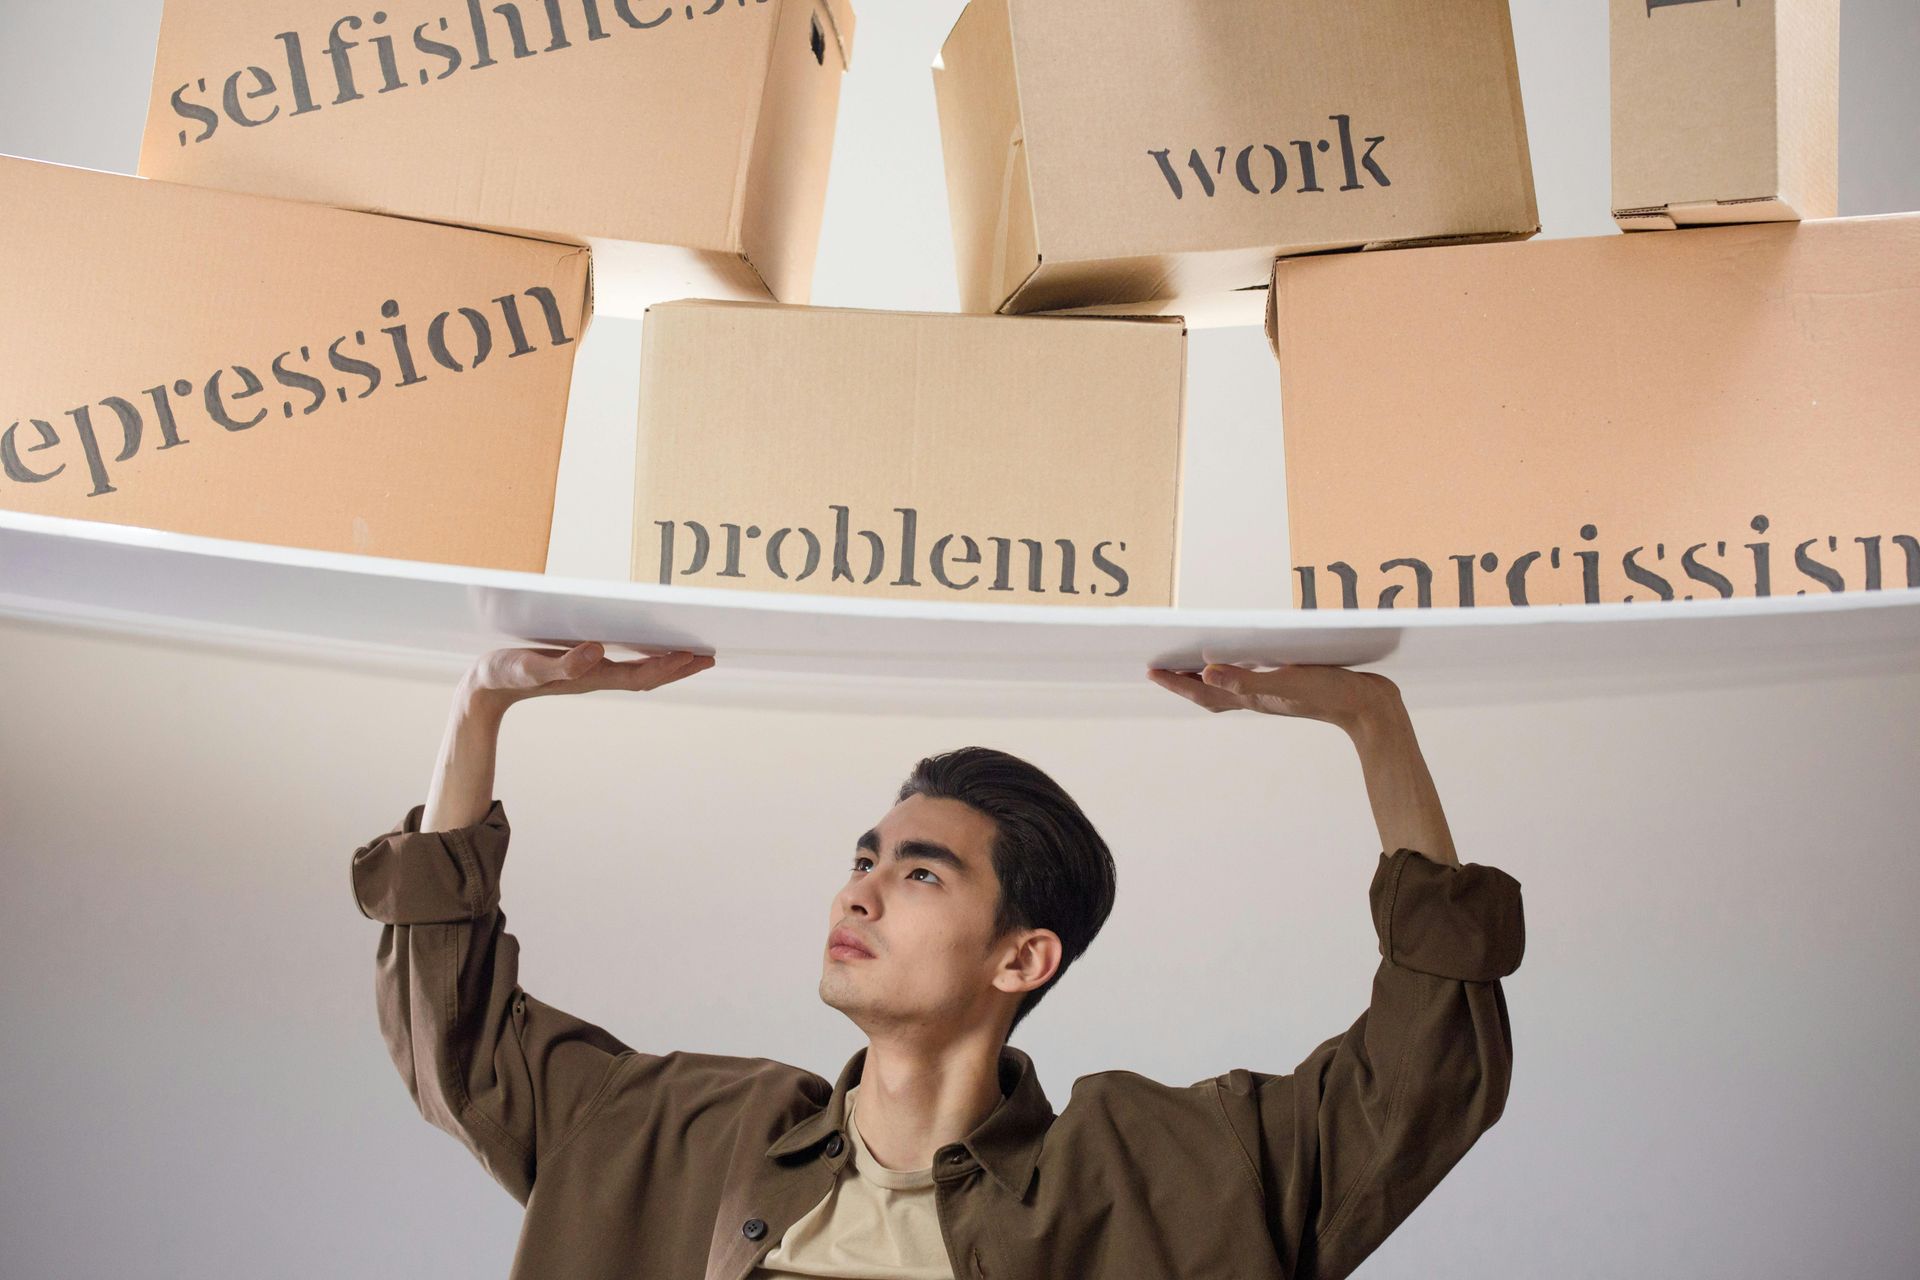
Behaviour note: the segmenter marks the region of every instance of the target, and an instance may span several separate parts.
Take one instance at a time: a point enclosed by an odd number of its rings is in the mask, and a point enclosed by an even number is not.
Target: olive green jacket
[[[1516,970],[1525,944],[1520,884],[1505,872],[1477,864],[1449,867],[1404,848],[1381,854],[1368,891],[1381,954],[1368,1009],[1285,1075],[1238,1069],[1179,1087],[1119,1069],[1080,1077],[1056,1116],[1027,1056],[1009,1045],[1001,1054],[1002,1103],[963,1140],[941,1147],[934,1160],[939,1215],[956,1279],[1334,1278],[1350,1274],[1421,1201],[1503,1111],[1512,1055],[1502,977]],[[823,1198],[849,1153],[843,1129],[845,1091],[860,1079],[863,1047],[832,1080],[771,1059],[633,1050],[607,1031],[533,997],[518,984],[519,941],[506,931],[499,890],[510,827],[499,800],[472,826],[422,833],[423,805],[352,855],[351,881],[359,911],[382,925],[374,969],[378,1019],[389,1053],[423,1117],[459,1140],[526,1210],[510,1280],[743,1280],[795,1220]]]

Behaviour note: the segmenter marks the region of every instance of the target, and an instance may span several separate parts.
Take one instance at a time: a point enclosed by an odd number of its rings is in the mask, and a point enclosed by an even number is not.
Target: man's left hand
[[[1149,667],[1148,678],[1211,712],[1244,710],[1319,720],[1350,730],[1377,708],[1399,702],[1399,688],[1385,676],[1334,665],[1288,664],[1262,671],[1228,664],[1207,664],[1199,674]]]

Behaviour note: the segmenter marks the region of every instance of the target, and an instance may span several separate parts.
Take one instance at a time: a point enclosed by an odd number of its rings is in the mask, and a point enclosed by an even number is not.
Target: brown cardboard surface
[[[587,251],[572,246],[0,157],[0,275],[9,289],[0,329],[0,508],[279,545],[536,572],[544,571],[573,358],[589,318]]]
[[[1920,584],[1920,369],[1912,355],[1920,323],[1920,213],[1696,229],[1670,236],[1607,236],[1277,263],[1271,327],[1280,361],[1295,603],[1303,605],[1310,571],[1319,608],[1437,606],[1617,602],[1678,598],[1804,594]]]
[[[970,0],[944,45],[934,70],[963,307],[970,311],[1034,312],[1137,304],[1151,313],[1208,308],[1236,291],[1263,289],[1275,255],[1393,246],[1444,238],[1509,239],[1534,235],[1539,227],[1507,0],[1355,0],[1334,6],[1297,0],[1213,0],[1174,6],[1151,0]]]
[[[1837,212],[1839,0],[1610,0],[1613,187],[1614,218],[1625,230],[1670,229],[1679,226],[1833,217]]]
[[[757,4],[643,5],[597,0],[388,0],[376,10],[321,10],[306,0],[166,0],[140,166],[143,176],[590,244],[595,249],[599,307],[609,314],[639,315],[650,301],[687,294],[803,301],[809,294],[840,86],[852,45],[854,18],[848,0],[760,0]]]
[[[687,301],[651,307],[643,331],[632,575],[639,581],[851,596],[1077,605],[1167,605],[1174,597],[1184,405],[1185,327],[1176,320],[1013,318]]]

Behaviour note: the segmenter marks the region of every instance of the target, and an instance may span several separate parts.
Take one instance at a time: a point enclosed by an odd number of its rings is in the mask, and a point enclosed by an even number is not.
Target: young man
[[[974,747],[921,761],[881,820],[854,842],[848,878],[830,901],[819,994],[868,1038],[833,1081],[769,1059],[634,1051],[607,1031],[535,999],[517,984],[519,942],[506,929],[498,891],[510,826],[492,791],[496,738],[505,708],[526,697],[606,689],[649,690],[707,668],[713,659],[682,653],[616,663],[592,643],[564,651],[509,648],[485,656],[461,683],[427,802],[352,856],[352,883],[362,914],[383,923],[375,967],[379,1022],[391,1055],[424,1118],[458,1138],[526,1209],[513,1280],[764,1280],[792,1276],[1068,1280],[1229,1277],[1239,1280],[1346,1276],[1415,1208],[1503,1110],[1512,1050],[1501,978],[1517,969],[1525,943],[1519,882],[1496,868],[1459,861],[1397,687],[1381,676],[1329,665],[1147,673],[1155,682],[1213,712],[1240,708],[1339,726],[1357,747],[1382,847],[1368,895],[1381,952],[1369,1009],[1284,1076],[1239,1068],[1180,1088],[1119,1069],[1081,1077],[1057,1116],[1009,1033],[1092,941],[1114,901],[1114,861],[1080,808],[1039,769],[1002,753]]]

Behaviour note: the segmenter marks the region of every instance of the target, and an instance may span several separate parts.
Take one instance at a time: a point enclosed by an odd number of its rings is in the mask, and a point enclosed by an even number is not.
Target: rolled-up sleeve
[[[519,985],[519,945],[500,906],[500,881],[511,830],[503,806],[497,799],[476,823],[442,831],[420,831],[425,805],[415,805],[394,828],[353,851],[351,885],[360,914],[383,924],[375,962],[375,993],[380,1028],[392,1059],[422,1116],[460,1141],[523,1206],[529,1200],[541,1162],[551,1158],[589,1118],[619,1057],[632,1051],[605,1030],[530,997]]]
[[[1381,854],[1368,893],[1381,957],[1368,1007],[1346,1031],[1321,1043],[1288,1075],[1236,1070],[1215,1078],[1223,1111],[1260,1188],[1275,1248],[1288,1275],[1328,1280],[1349,1275],[1407,1217],[1502,1113],[1510,1081],[1512,1049],[1506,1000],[1499,981],[1519,967],[1525,942],[1520,883],[1504,871],[1475,863],[1452,867],[1405,848]]]

